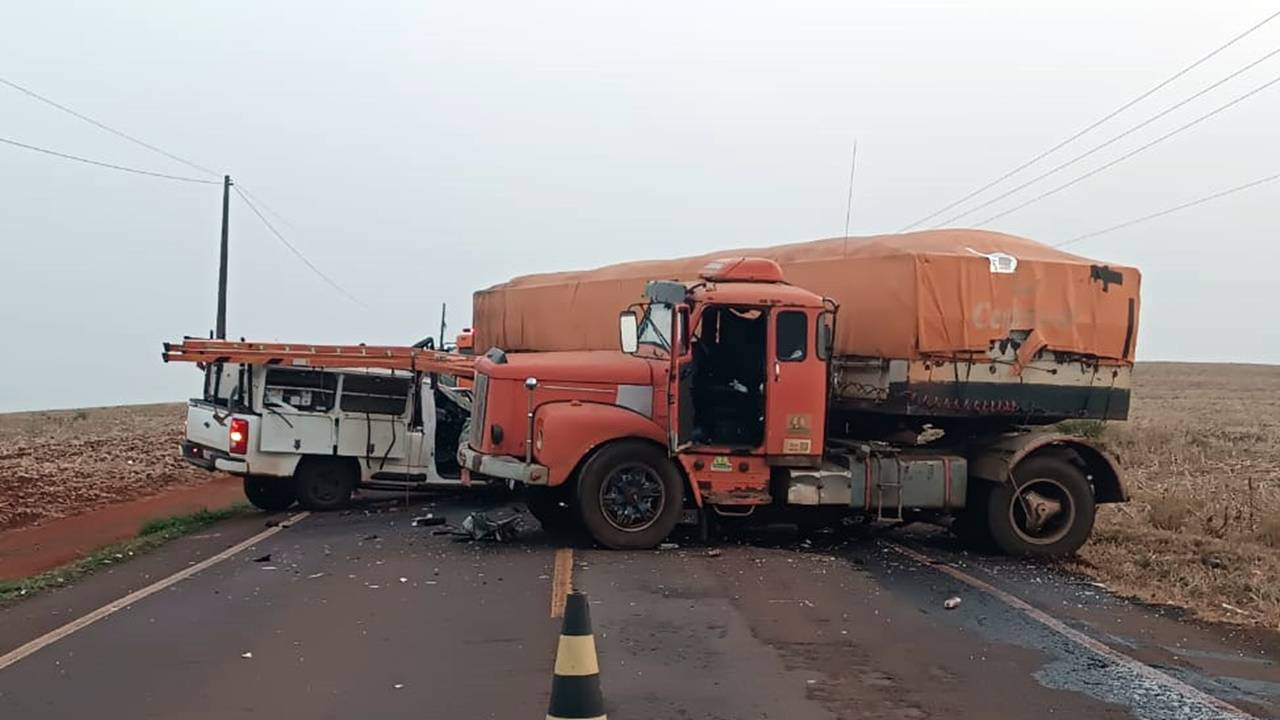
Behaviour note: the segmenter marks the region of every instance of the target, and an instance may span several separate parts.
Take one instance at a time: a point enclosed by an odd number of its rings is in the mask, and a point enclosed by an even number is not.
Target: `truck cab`
[[[493,349],[477,363],[474,407],[469,438],[458,454],[464,473],[523,482],[531,511],[549,528],[579,523],[603,546],[640,549],[660,543],[684,517],[706,525],[712,518],[749,516],[762,508],[805,519],[850,514],[891,522],[958,516],[957,528],[973,528],[1013,554],[1052,556],[1073,553],[1092,531],[1094,502],[1124,499],[1115,462],[1085,440],[1009,426],[980,425],[981,431],[946,432],[943,438],[886,424],[881,417],[832,420],[832,361],[837,305],[829,299],[786,282],[778,265],[770,259],[743,257],[712,261],[693,282],[649,281],[644,301],[619,315],[620,351],[509,354]]]
[[[446,385],[435,374],[375,368],[318,368],[271,364],[215,362],[205,366],[203,394],[189,401],[182,455],[190,464],[243,476],[247,499],[255,506],[268,511],[285,510],[296,502],[308,509],[323,510],[344,506],[356,488],[398,490],[457,485],[461,481],[455,450],[470,410],[470,391]]]

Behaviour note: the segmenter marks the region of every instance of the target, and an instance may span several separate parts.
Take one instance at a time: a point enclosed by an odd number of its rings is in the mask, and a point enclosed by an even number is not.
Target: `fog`
[[[441,303],[447,303],[451,335],[470,322],[470,292],[521,274],[843,234],[851,145],[859,146],[850,234],[894,232],[979,187],[1113,110],[1276,10],[1272,3],[1110,2],[973,2],[371,3],[119,2],[11,3],[0,26],[0,76],[200,165],[223,172],[277,213],[271,221],[313,264],[360,302],[351,301],[291,254],[233,194],[228,334],[262,340],[409,343],[438,332]],[[221,187],[133,175],[0,144],[0,411],[176,400],[197,392],[199,376],[190,365],[161,363],[161,342],[209,332],[214,320]],[[1280,225],[1276,182],[1078,243],[1071,251],[1141,268],[1145,277],[1138,359],[1280,362],[1280,326],[1272,318]],[[1114,167],[985,226],[1052,243],[1069,239],[1280,171],[1279,84]],[[208,180],[202,174],[0,85],[0,137],[118,165]],[[1117,134],[1280,46],[1280,18],[1029,171],[1024,180]],[[967,226],[1108,162],[1276,77],[1280,57],[1271,59],[1056,176],[954,223]]]

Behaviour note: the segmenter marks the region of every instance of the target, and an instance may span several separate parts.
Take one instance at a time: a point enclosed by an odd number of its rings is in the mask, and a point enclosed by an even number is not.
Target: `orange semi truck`
[[[853,514],[880,521],[936,520],[950,515],[959,534],[991,541],[1010,555],[1050,557],[1073,553],[1090,537],[1097,503],[1126,501],[1120,468],[1097,443],[1043,427],[1068,419],[1120,420],[1127,416],[1140,276],[1134,268],[1105,265],[1014,236],[974,231],[944,231],[858,239],[846,238],[520,279],[476,294],[477,348],[489,348],[477,361],[470,435],[458,451],[464,473],[525,484],[530,509],[548,527],[582,526],[602,546],[642,549],[660,544],[682,520],[707,528],[714,522],[782,515],[803,523]]]

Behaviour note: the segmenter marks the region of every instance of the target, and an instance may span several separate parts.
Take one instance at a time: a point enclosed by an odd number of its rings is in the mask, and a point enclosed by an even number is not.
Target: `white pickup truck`
[[[262,510],[281,511],[297,503],[308,510],[327,510],[345,506],[356,488],[417,490],[461,484],[456,450],[470,414],[470,390],[454,386],[450,377],[429,373],[369,368],[340,369],[220,362],[206,366],[203,396],[189,400],[185,438],[181,444],[182,457],[199,467],[241,475],[249,502]]]

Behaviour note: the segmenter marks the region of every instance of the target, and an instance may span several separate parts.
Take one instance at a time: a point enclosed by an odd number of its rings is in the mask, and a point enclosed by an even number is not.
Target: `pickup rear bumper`
[[[247,474],[249,469],[248,462],[244,458],[234,457],[223,451],[185,440],[180,442],[181,454],[186,461],[198,467],[211,471],[215,470],[238,474]]]
[[[549,477],[548,467],[535,463],[525,463],[513,457],[485,454],[474,450],[464,445],[458,450],[458,459],[461,466],[473,474],[522,482],[531,485],[545,485]]]

